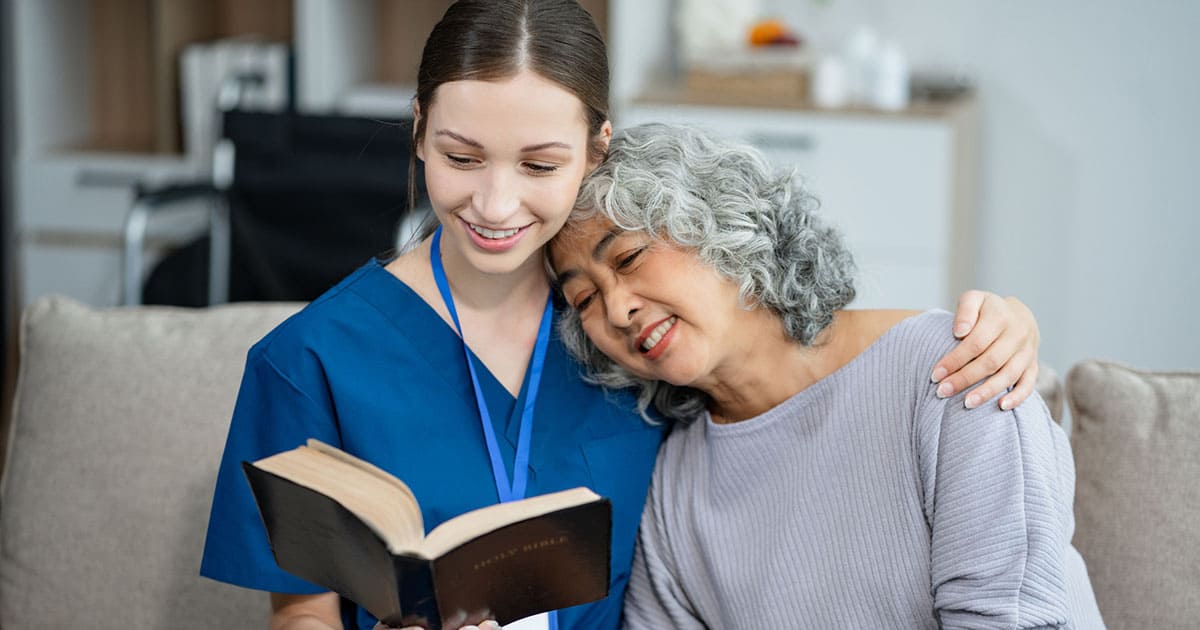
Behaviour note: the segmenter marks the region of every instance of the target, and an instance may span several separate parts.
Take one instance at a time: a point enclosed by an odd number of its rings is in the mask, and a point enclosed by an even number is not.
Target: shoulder
[[[890,328],[885,334],[890,343],[902,345],[928,353],[935,353],[947,351],[957,344],[957,340],[952,334],[953,314],[940,309],[934,309],[919,313],[903,319]]]
[[[911,374],[927,383],[934,364],[959,342],[952,334],[953,315],[943,310],[930,310],[906,317],[883,330],[879,337],[864,353],[869,360],[891,370],[893,374]]]
[[[380,284],[390,281],[401,284],[387,273],[378,261],[371,260],[273,329],[249,350],[249,359],[270,362],[279,369],[319,360],[322,355],[333,352],[359,339],[369,339],[378,335],[381,327],[387,325],[387,318],[375,298],[380,289]]]

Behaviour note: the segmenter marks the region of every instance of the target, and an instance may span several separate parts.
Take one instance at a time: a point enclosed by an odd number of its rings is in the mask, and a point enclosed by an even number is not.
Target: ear
[[[416,143],[417,126],[421,119],[421,113],[419,104],[414,97],[412,106],[413,116],[413,136],[414,150],[417,158],[424,162],[425,158],[424,154],[423,143]]]
[[[606,120],[603,124],[600,131],[604,148],[607,153],[613,132],[613,127],[611,121]]]
[[[609,148],[613,131],[613,127],[610,121],[606,120],[602,125],[598,135],[604,152],[606,155]],[[589,170],[596,168],[600,163],[589,163]]]

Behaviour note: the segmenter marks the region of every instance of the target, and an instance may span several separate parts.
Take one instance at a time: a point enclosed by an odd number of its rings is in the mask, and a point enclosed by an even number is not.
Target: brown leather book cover
[[[505,624],[527,616],[602,599],[608,595],[611,528],[611,501],[594,495],[585,500],[452,541],[445,550],[426,558],[415,541],[413,551],[391,551],[383,535],[335,498],[250,463],[242,463],[255,497],[278,565],[286,571],[338,593],[356,603],[391,626],[417,626],[439,630],[443,619],[466,617],[466,623],[477,623],[490,618]],[[505,506],[491,506],[456,518],[478,520],[490,510]]]

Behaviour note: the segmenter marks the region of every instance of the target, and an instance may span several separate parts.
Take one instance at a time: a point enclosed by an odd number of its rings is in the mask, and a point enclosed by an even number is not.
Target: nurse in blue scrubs
[[[262,339],[250,350],[217,482],[201,572],[210,578],[271,592],[272,629],[372,628],[377,621],[322,589],[277,568],[239,463],[296,447],[312,437],[337,446],[404,479],[418,497],[427,529],[466,511],[494,503],[583,485],[611,499],[614,511],[610,596],[604,600],[552,613],[530,623],[549,629],[616,629],[641,510],[664,427],[639,417],[633,396],[588,385],[552,331],[557,312],[543,266],[543,247],[565,222],[583,178],[603,159],[612,130],[608,118],[608,72],[605,45],[591,18],[574,0],[461,0],[450,7],[428,39],[419,70],[414,148],[425,166],[426,182],[438,229],[401,257],[369,262]],[[973,291],[961,302],[959,319],[974,323],[971,344],[942,360],[959,388],[981,376],[982,364],[1008,366],[981,387],[997,390],[1018,383],[1009,396],[1023,399],[1032,387],[1038,329],[1021,303]],[[980,361],[967,348],[987,348]]]

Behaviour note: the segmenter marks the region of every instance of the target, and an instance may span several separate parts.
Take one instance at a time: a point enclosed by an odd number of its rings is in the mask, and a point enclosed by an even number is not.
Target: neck
[[[532,256],[515,269],[505,273],[487,273],[475,268],[454,246],[449,246],[443,237],[441,245],[441,258],[446,276],[455,300],[456,308],[460,310],[483,311],[522,312],[524,309],[514,309],[513,305],[543,304],[547,294],[549,286],[539,253]]]
[[[711,381],[696,385],[711,397],[709,410],[714,422],[721,423],[739,422],[761,415],[809,387],[838,368],[838,345],[831,341],[833,325],[824,331],[813,347],[804,347],[786,335],[777,317],[761,308],[762,325],[746,327],[760,332],[744,343],[738,344],[738,355],[725,362],[725,367],[714,370]]]

